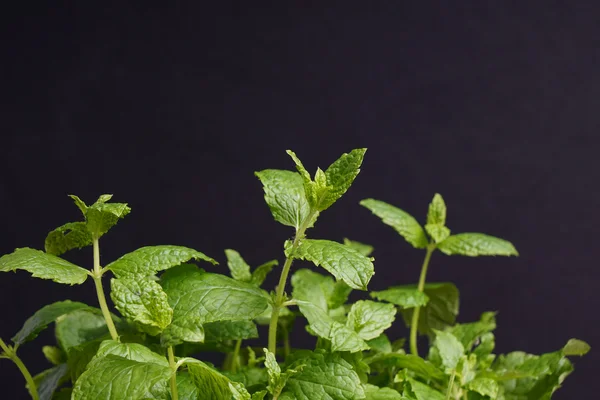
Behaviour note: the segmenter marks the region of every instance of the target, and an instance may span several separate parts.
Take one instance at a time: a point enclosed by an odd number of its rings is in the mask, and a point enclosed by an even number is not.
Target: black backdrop
[[[510,6],[487,2],[469,2],[454,6],[385,1],[360,8],[298,3],[284,7],[182,5],[165,7],[95,4],[5,11],[2,27],[0,209],[2,213],[1,254],[23,246],[42,248],[46,232],[80,215],[66,195],[72,192],[91,202],[101,193],[111,193],[134,208],[132,214],[101,242],[104,262],[143,245],[172,243],[194,247],[224,262],[223,248],[237,248],[252,265],[281,255],[282,243],[294,233],[272,221],[253,171],[268,168],[294,168],[284,149],[293,148],[311,170],[326,166],[342,153],[356,147],[369,147],[361,173],[347,195],[322,216],[312,236],[340,240],[344,236],[376,245],[376,272],[371,288],[417,281],[422,256],[356,203],[369,196],[393,203],[423,219],[432,194],[442,192],[449,207],[448,225],[456,231],[482,231],[512,240],[522,254],[519,258],[457,258],[433,255],[429,281],[453,280],[461,288],[461,321],[475,320],[484,310],[498,310],[497,348],[501,351],[553,352],[573,336],[595,343],[600,334],[596,232],[599,225],[598,154],[599,34],[596,9],[578,5]],[[21,273],[0,275],[1,337],[9,339],[29,315],[48,302],[68,298],[96,302],[91,286],[71,287],[33,280]],[[593,363],[600,360],[595,352],[576,362],[576,370],[556,399],[586,398],[598,388],[593,380]],[[3,389],[22,394],[23,381],[15,367],[5,360],[0,363]],[[42,362],[41,345],[53,342],[49,332],[20,350],[25,362]],[[73,261],[90,266],[90,249],[69,256]],[[298,346],[309,342],[302,331],[292,338]],[[400,322],[391,332],[404,334]]]

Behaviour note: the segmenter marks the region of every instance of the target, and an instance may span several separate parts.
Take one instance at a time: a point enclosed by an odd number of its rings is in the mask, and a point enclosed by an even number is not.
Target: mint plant
[[[590,349],[588,343],[572,338],[559,350],[538,356],[517,351],[502,355],[494,354],[496,314],[485,311],[477,322],[457,323],[460,293],[453,283],[427,283],[426,278],[432,254],[437,251],[447,255],[480,256],[518,256],[511,242],[481,233],[452,233],[446,225],[446,204],[438,193],[430,203],[424,227],[404,210],[375,199],[362,200],[361,204],[394,229],[415,248],[426,250],[417,285],[395,285],[355,301],[349,298],[353,291],[365,292],[374,273],[373,246],[345,238],[342,242],[311,236],[320,215],[344,196],[359,173],[366,149],[354,149],[311,176],[295,153],[288,151],[297,171],[269,169],[255,172],[274,220],[293,229],[293,238],[282,242],[283,265],[275,258],[253,269],[235,249],[224,250],[229,276],[213,272],[219,262],[199,251],[176,245],[144,246],[103,266],[100,257],[100,239],[131,211],[127,204],[111,202],[112,195],[102,195],[90,206],[76,196],[70,196],[82,214],[81,220],[57,227],[46,236],[44,251],[22,247],[0,258],[0,271],[26,270],[34,277],[76,286],[91,278],[99,302],[95,306],[66,299],[43,307],[27,320],[8,344],[0,338],[1,358],[12,360],[22,373],[31,399],[112,399],[359,400],[481,400],[549,399],[573,370],[569,357],[585,355]],[[50,366],[32,368],[37,373],[33,376],[17,354],[19,348],[53,323],[56,344],[41,347]],[[305,331],[315,339],[311,349],[298,348],[291,342],[289,333],[297,319],[305,321]],[[92,247],[90,269],[82,268],[62,258],[69,251]],[[400,318],[410,329],[408,342],[403,338],[390,338],[386,332]],[[272,291],[263,287],[269,273],[279,273],[278,285]],[[428,354],[419,355],[418,334],[428,337]],[[208,352],[222,354],[218,366],[203,359]],[[103,282],[110,278],[109,295],[115,310],[109,307]],[[268,338],[259,337],[259,325],[268,329]],[[306,261],[317,268],[306,268]]]

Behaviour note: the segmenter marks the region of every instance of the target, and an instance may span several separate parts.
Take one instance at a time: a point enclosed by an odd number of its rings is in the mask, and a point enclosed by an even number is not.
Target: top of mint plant
[[[33,399],[147,399],[402,400],[550,399],[574,367],[568,357],[585,355],[591,348],[585,342],[572,338],[559,350],[538,356],[517,351],[499,355],[494,352],[496,320],[495,313],[485,311],[477,322],[457,323],[459,292],[453,283],[426,281],[431,258],[436,249],[447,255],[480,256],[517,256],[517,251],[511,242],[481,233],[452,233],[446,225],[446,205],[441,195],[435,194],[423,225],[405,211],[379,200],[367,199],[360,203],[401,235],[413,247],[426,250],[417,285],[397,285],[370,293],[354,303],[348,299],[353,290],[366,291],[374,272],[373,246],[348,239],[339,241],[307,237],[307,231],[315,226],[320,214],[335,204],[349,189],[359,172],[366,149],[355,149],[336,160],[324,171],[318,167],[312,177],[295,153],[288,151],[298,172],[272,169],[255,172],[264,188],[264,197],[275,221],[295,229],[294,238],[283,243],[282,264],[275,258],[253,269],[235,249],[224,250],[230,276],[212,271],[218,261],[197,250],[175,245],[144,246],[104,265],[100,259],[100,239],[131,210],[127,204],[110,202],[112,195],[102,195],[90,207],[76,196],[70,196],[83,214],[83,220],[64,224],[47,234],[44,251],[22,247],[0,258],[0,271],[26,270],[35,277],[70,285],[82,284],[92,278],[98,300],[97,306],[66,300],[45,306],[28,319],[8,344],[0,338],[1,358],[11,359],[24,375],[27,390]],[[53,323],[57,342],[41,348],[50,365],[27,368],[18,355],[18,349],[31,340]],[[316,339],[310,349],[297,348],[290,341],[290,330],[296,317],[304,320],[307,333]],[[69,251],[92,246],[91,266],[84,268],[59,257]],[[386,331],[401,319],[410,329],[409,339],[389,337]],[[277,271],[280,281],[273,291],[263,287],[267,274]],[[223,354],[219,366],[202,360],[205,350]],[[118,315],[111,310],[105,297],[104,278],[110,279],[109,293]],[[418,352],[418,334],[429,337],[428,350]],[[268,338],[259,337],[257,325],[268,325]],[[308,261],[319,269],[294,266],[294,261]]]

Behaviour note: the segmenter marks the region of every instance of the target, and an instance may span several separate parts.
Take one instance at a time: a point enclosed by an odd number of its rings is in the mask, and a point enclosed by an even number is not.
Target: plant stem
[[[178,395],[176,379],[177,365],[175,362],[175,359],[173,350],[172,346],[169,346],[167,352],[168,350],[168,355],[169,363],[172,373],[170,380],[171,398],[171,400],[178,400]]]
[[[410,347],[412,355],[418,356],[417,336],[420,311],[420,307],[415,307],[412,318],[410,334]],[[419,280],[417,288],[419,292],[423,292],[425,284],[427,272],[430,260],[432,254],[435,249],[435,244],[432,243],[428,245],[426,252],[425,258],[422,266]]]
[[[26,381],[28,387],[33,400],[39,400],[39,397],[36,385],[31,374],[20,358],[17,356],[16,351],[12,348],[6,345],[4,341],[0,337],[0,346],[4,352],[6,356],[14,362],[21,372]]]
[[[296,232],[289,254],[290,254],[286,259],[280,277],[279,283],[276,290],[276,296],[275,301],[272,307],[272,313],[269,327],[268,348],[271,353],[276,354],[277,340],[277,333],[279,313],[282,306],[284,293],[287,280],[292,263],[294,253],[300,242],[300,240],[304,238],[304,234],[310,222],[316,213],[316,211],[311,211],[305,220],[301,223]]]
[[[284,337],[284,357],[286,360],[289,355],[291,350],[290,344],[289,333],[289,332],[287,328],[285,328]]]
[[[235,373],[237,370],[238,365],[239,367],[239,353],[241,348],[242,340],[243,339],[237,339],[232,358],[231,365],[231,372]]]
[[[112,339],[116,341],[118,340],[118,334],[108,307],[104,293],[101,279],[103,273],[100,266],[100,260],[99,243],[98,239],[93,239],[93,278],[100,307],[105,320]]]
[[[449,400],[451,395],[452,390],[456,374],[456,370],[454,369],[452,372],[448,386],[446,394],[446,400]]]

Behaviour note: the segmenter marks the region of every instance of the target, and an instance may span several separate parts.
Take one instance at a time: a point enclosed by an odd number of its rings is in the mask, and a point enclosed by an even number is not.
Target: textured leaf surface
[[[412,308],[425,306],[429,300],[428,296],[424,292],[420,292],[413,284],[408,286],[397,286],[381,291],[370,292],[370,296],[381,301],[386,301],[404,308]]]
[[[359,203],[368,209],[377,216],[382,219],[383,223],[387,224],[397,231],[401,236],[415,248],[425,248],[428,244],[428,240],[424,230],[414,217],[402,210],[396,207],[381,201],[373,199],[365,199]]]
[[[410,387],[412,392],[417,400],[445,400],[445,396],[441,393],[425,384],[420,382],[413,379],[409,379]]]
[[[202,399],[211,400],[228,400],[232,399],[232,392],[229,386],[231,381],[224,375],[199,360],[187,359],[186,365],[194,383],[202,395]]]
[[[231,275],[234,279],[242,281],[247,282],[251,281],[252,275],[250,271],[250,267],[241,256],[238,252],[232,249],[226,249],[225,252],[227,260],[227,264],[230,271]]]
[[[208,273],[201,270],[192,265],[182,265],[166,272],[161,279],[161,284],[168,297],[169,303],[173,309],[173,317],[172,326],[189,327],[189,321],[205,323],[219,321],[251,320],[265,311],[269,300],[264,291],[249,283],[241,282],[222,275]]]
[[[434,342],[434,346],[437,350],[442,362],[442,365],[448,370],[455,369],[464,352],[464,348],[460,341],[455,336],[448,332],[442,331],[436,331],[436,338]]]
[[[89,306],[83,303],[66,300],[45,306],[39,310],[32,316],[26,320],[22,328],[13,336],[12,340],[17,346],[33,339],[52,322],[56,321],[59,317],[77,310],[90,308]]]
[[[389,367],[394,367],[400,369],[407,369],[422,377],[427,379],[444,380],[446,375],[443,372],[430,362],[425,360],[422,358],[411,354],[393,353],[389,353],[385,354],[378,354],[373,357],[366,360],[365,361],[371,364]]]
[[[449,326],[454,325],[459,311],[459,292],[455,285],[451,283],[430,283],[425,285],[424,290],[429,299],[427,305],[421,308],[418,329],[419,333],[433,336],[433,329],[442,330]],[[412,317],[413,309],[406,309],[401,312],[406,323],[410,324]]]
[[[264,263],[257,267],[252,273],[251,282],[255,285],[260,287],[263,283],[267,276],[272,270],[275,266],[279,265],[277,260],[271,260]]]
[[[85,222],[72,222],[61,226],[50,232],[45,239],[45,251],[50,254],[58,256],[72,249],[81,248],[92,244],[92,236],[88,230]]]
[[[163,331],[172,321],[173,311],[168,302],[167,295],[159,284],[155,281],[140,277],[136,278],[113,278],[111,281],[111,297],[116,307],[123,316],[138,323],[151,327],[159,331]],[[150,329],[148,333],[153,333]]]
[[[480,377],[476,377],[476,378],[468,383],[468,389],[476,392],[484,396],[487,396],[494,400],[498,396],[499,390],[499,383],[492,379]]]
[[[325,276],[307,269],[299,269],[294,274],[291,279],[293,290],[292,294],[294,299],[310,302],[316,305],[320,308],[326,311],[328,310],[331,297],[333,295],[335,284],[333,278],[329,276]]]
[[[368,349],[369,348],[365,341],[353,330],[338,322],[328,315],[326,311],[320,308],[314,304],[309,302],[297,300],[297,304],[301,312],[308,321],[311,329],[317,336],[331,341],[331,345],[332,351],[344,351],[355,352]]]
[[[339,353],[333,353],[327,354],[315,352],[308,357],[299,359],[289,367],[295,369],[301,365],[305,366],[299,373],[290,377],[280,398],[282,400],[314,400],[318,399],[341,400],[356,400],[365,398],[365,393],[358,375],[353,369],[351,364],[346,361]]]
[[[444,226],[446,223],[446,218],[447,210],[445,202],[443,198],[440,194],[436,193],[433,198],[429,206],[427,217],[427,224],[438,225]]]
[[[344,238],[343,241],[344,245],[346,245],[356,250],[365,256],[370,256],[374,249],[373,246],[346,238]]]
[[[374,268],[372,259],[364,256],[359,252],[351,248],[340,243],[326,240],[318,240],[306,239],[301,241],[293,255],[294,258],[302,259],[310,261],[316,265],[322,267],[335,276],[337,280],[342,280],[352,288],[362,290],[366,290],[369,282],[374,273]],[[286,255],[289,255],[290,248],[286,248]]]
[[[171,374],[171,370],[168,366],[164,366],[154,363],[137,361],[113,355],[95,359],[88,365],[88,369],[79,377],[73,389],[72,400],[113,400],[124,399],[139,400],[156,398],[154,390],[156,385],[165,385]]]
[[[366,400],[404,400],[405,398],[401,396],[398,392],[388,387],[380,388],[374,385],[366,384],[365,389]]]
[[[193,259],[210,262],[214,265],[218,264],[215,260],[198,251],[183,246],[165,245],[143,247],[123,256],[106,266],[106,269],[110,269],[118,277],[143,275],[144,276],[153,275],[160,271],[168,269]]]
[[[440,243],[450,236],[451,231],[446,227],[442,225],[436,224],[425,224],[425,230],[430,237],[432,238],[435,243]]]
[[[95,358],[105,357],[111,355],[122,357],[127,359],[141,362],[152,363],[159,365],[168,367],[169,364],[165,356],[159,354],[152,351],[142,344],[134,343],[122,343],[112,340],[105,340],[100,345]]]
[[[98,201],[86,209],[85,216],[88,230],[92,235],[94,237],[99,238],[107,232],[121,219],[130,213],[131,209],[126,203],[105,203],[106,199],[102,195]],[[109,195],[108,199],[113,196]]]
[[[34,377],[34,381],[37,389],[38,395],[40,400],[51,400],[57,388],[66,379],[68,372],[68,366],[65,364],[61,364],[44,371]]]
[[[108,329],[105,321],[100,311],[95,309],[92,310],[86,309],[77,310],[58,318],[56,322],[55,334],[60,347],[67,352],[71,348],[96,339],[102,338],[109,335]]]
[[[258,338],[258,333],[256,325],[253,321],[245,320],[239,321],[222,321],[207,323],[203,325],[205,336],[205,341],[210,342],[232,340],[238,340]]]
[[[509,241],[480,233],[462,233],[450,236],[442,242],[438,244],[438,249],[447,255],[482,256],[517,256],[518,253],[514,246]]]
[[[284,225],[293,227],[297,230],[310,213],[310,206],[306,196],[303,180],[300,174],[292,171],[269,169],[255,173],[263,185],[265,200],[270,209],[274,219]]]
[[[493,331],[496,327],[495,312],[487,312],[482,314],[480,321],[474,322],[473,323],[457,324],[450,329],[450,332],[461,342],[465,349],[470,350],[477,339],[478,339],[485,334]]]
[[[322,211],[328,208],[336,202],[349,188],[360,171],[360,167],[364,158],[366,148],[352,150],[350,153],[345,153],[337,160],[329,166],[325,172],[326,183],[329,188],[324,198],[320,199],[317,210]]]
[[[395,318],[396,312],[394,305],[365,300],[361,300],[353,304],[348,315],[347,326],[355,331],[362,339],[367,340],[373,339],[377,337],[392,325]]]
[[[58,283],[73,285],[82,283],[88,278],[88,271],[59,257],[37,250],[29,248],[19,248],[12,253],[0,257],[0,272],[4,272],[13,271],[18,269],[25,270],[31,273],[33,277],[44,279],[50,279]]]

